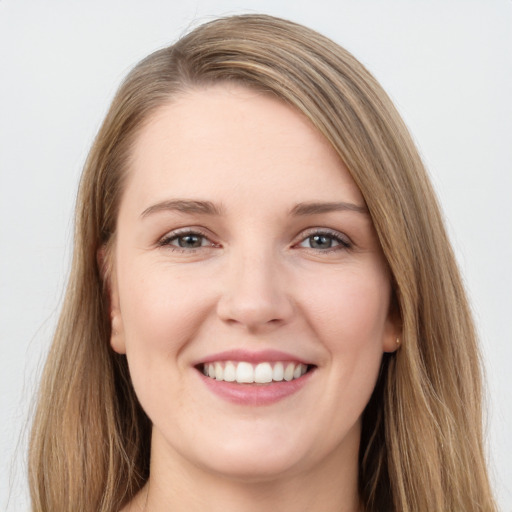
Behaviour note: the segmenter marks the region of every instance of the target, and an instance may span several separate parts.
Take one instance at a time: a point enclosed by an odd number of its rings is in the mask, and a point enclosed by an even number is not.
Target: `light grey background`
[[[83,0],[0,0],[0,464],[0,510],[20,511],[28,508],[25,472],[26,434],[33,394],[56,320],[69,266],[73,207],[78,178],[89,146],[120,80],[141,57],[171,42],[190,27],[218,15],[242,12],[264,12],[295,20],[323,32],[354,53],[376,75],[396,103],[419,146],[441,200],[454,246],[468,287],[481,336],[488,377],[488,443],[493,482],[503,511],[512,511],[512,277],[512,0],[365,0],[265,1]]]

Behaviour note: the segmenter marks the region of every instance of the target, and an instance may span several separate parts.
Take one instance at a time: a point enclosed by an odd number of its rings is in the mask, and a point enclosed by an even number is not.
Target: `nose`
[[[263,330],[287,323],[293,315],[293,303],[287,285],[285,275],[272,256],[260,254],[248,256],[243,254],[238,254],[229,259],[229,267],[223,286],[223,291],[217,306],[217,314],[223,321],[233,325],[237,325],[251,331]]]

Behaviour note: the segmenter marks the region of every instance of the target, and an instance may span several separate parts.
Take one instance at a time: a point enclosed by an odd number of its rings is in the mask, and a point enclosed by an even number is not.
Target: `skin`
[[[172,99],[149,119],[135,143],[119,212],[111,284],[112,348],[127,356],[133,383],[142,406],[153,423],[150,482],[124,510],[222,511],[356,511],[359,507],[357,488],[358,454],[362,414],[375,385],[383,352],[395,351],[398,325],[390,310],[391,285],[387,267],[361,193],[336,153],[305,117],[275,98],[237,86],[218,85],[204,89],[194,89]],[[210,354],[241,348],[253,352],[268,349],[281,350],[309,362],[314,368],[305,385],[296,393],[271,405],[257,406],[231,403],[210,392],[194,365]],[[210,201],[220,211],[215,214],[162,207],[162,202],[177,200]],[[358,208],[291,214],[299,203],[330,203],[343,201]],[[199,233],[199,248],[179,247],[187,230]],[[325,244],[315,247],[311,235],[323,235]]]

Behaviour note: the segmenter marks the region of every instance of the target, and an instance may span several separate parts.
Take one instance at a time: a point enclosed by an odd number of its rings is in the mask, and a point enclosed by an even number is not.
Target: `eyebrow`
[[[296,216],[301,216],[319,214],[340,211],[352,211],[366,215],[370,215],[366,206],[345,202],[307,202],[305,203],[300,203],[293,207],[290,214]]]
[[[141,217],[144,218],[159,211],[175,211],[183,213],[187,213],[213,215],[222,215],[222,210],[213,203],[209,201],[189,200],[184,200],[178,199],[176,200],[169,200],[160,202],[147,208],[141,213]]]
[[[175,200],[168,200],[157,203],[147,208],[141,213],[141,217],[144,218],[152,214],[162,211],[175,211],[183,213],[214,215],[220,216],[223,212],[220,208],[210,201],[190,200],[177,199]],[[305,216],[332,212],[337,211],[352,211],[367,215],[369,214],[368,209],[364,206],[346,202],[306,202],[295,205],[289,213],[293,216]]]

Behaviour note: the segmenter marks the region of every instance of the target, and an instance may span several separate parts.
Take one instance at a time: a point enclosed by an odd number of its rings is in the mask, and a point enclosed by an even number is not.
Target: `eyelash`
[[[159,240],[158,245],[160,247],[164,247],[176,252],[187,253],[194,253],[199,249],[215,247],[219,247],[219,245],[214,243],[210,241],[207,235],[199,230],[184,229],[182,230],[175,231],[166,235],[161,239]],[[181,238],[187,237],[187,236],[191,237],[194,236],[209,241],[209,244],[195,248],[186,248],[173,245],[172,246],[172,242]]]
[[[297,245],[300,247],[302,243],[312,239],[314,237],[324,237],[338,243],[334,247],[330,247],[326,249],[316,249],[312,247],[304,247],[307,249],[315,252],[316,253],[328,253],[345,250],[349,250],[352,248],[352,244],[346,235],[344,235],[336,231],[325,229],[314,229],[301,235],[301,239]]]
[[[173,251],[184,253],[194,253],[199,250],[205,248],[217,248],[221,246],[210,241],[207,235],[199,230],[183,229],[184,230],[175,231],[166,235],[158,241],[158,246],[168,248]],[[301,247],[301,244],[315,237],[325,237],[338,245],[324,249],[316,249],[313,247],[302,247],[316,253],[329,253],[342,250],[348,250],[352,248],[352,244],[346,236],[338,232],[324,229],[316,229],[302,234],[299,242],[294,244],[293,247]],[[172,242],[188,236],[193,237],[198,237],[209,242],[207,245],[202,245],[198,247],[186,248],[173,245]]]

